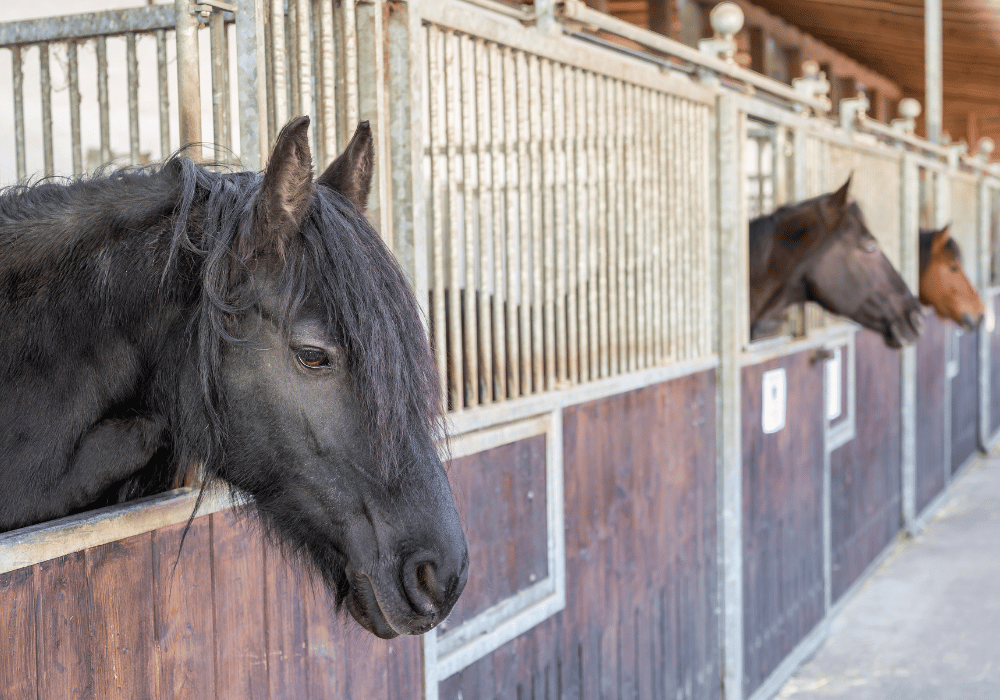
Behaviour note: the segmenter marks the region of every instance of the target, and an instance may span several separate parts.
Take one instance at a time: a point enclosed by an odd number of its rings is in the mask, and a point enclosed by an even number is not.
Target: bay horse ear
[[[278,135],[264,174],[260,190],[254,205],[254,235],[257,240],[248,243],[256,254],[275,249],[283,256],[288,243],[299,231],[313,196],[313,176],[312,159],[308,141],[309,116],[300,116],[287,123]],[[244,249],[243,254],[250,252]]]
[[[935,230],[932,240],[932,251],[936,252],[946,245],[950,239],[950,224],[948,224],[936,231]]]
[[[342,194],[354,204],[360,212],[366,211],[372,184],[374,165],[374,149],[372,133],[368,121],[363,121],[358,124],[355,134],[343,153],[335,159],[319,178],[318,182]]]

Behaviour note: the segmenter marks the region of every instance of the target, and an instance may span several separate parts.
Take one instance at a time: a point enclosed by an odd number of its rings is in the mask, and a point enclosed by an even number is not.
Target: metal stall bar
[[[311,45],[312,41],[310,19],[310,0],[294,0],[295,14],[294,32],[295,36],[295,52],[297,72],[296,81],[297,90],[296,95],[297,99],[293,105],[296,116],[313,114]],[[310,133],[311,150],[315,153],[316,140],[313,135],[317,127],[314,121]],[[279,128],[284,124],[277,124],[275,128]]]
[[[108,89],[108,72],[106,42],[106,37],[98,36],[96,42],[97,66],[98,75],[97,79],[100,131],[100,158],[102,163],[107,163],[111,161],[110,134],[110,111]]]
[[[67,57],[69,77],[69,96],[71,131],[71,147],[73,175],[83,174],[83,165],[80,108],[81,97],[79,83],[78,43],[73,40],[69,40],[67,47]],[[161,29],[158,33],[162,33]]]
[[[478,180],[476,120],[475,107],[475,67],[473,61],[474,40],[470,36],[456,36],[458,62],[455,89],[451,91],[465,97],[458,103],[460,129],[455,133],[460,145],[460,164],[456,165],[462,174],[462,184],[460,195],[462,205],[464,242],[464,274],[462,298],[465,348],[464,353],[467,376],[467,406],[472,407],[481,403],[482,389],[486,380],[479,361],[480,349],[480,334],[477,330],[478,322],[478,299],[482,270],[477,249],[478,230],[474,204],[479,186]]]
[[[140,162],[138,100],[138,86],[139,82],[138,63],[136,53],[136,33],[127,33],[126,38],[126,49],[129,119],[130,162],[135,165]]]
[[[12,59],[13,87],[16,157],[16,170],[18,181],[23,180],[26,175],[26,154],[24,124],[24,88],[23,83],[24,79],[22,61],[22,50],[20,46],[11,47]]]
[[[157,56],[157,78],[159,97],[160,158],[165,159],[170,154],[169,88],[168,81],[166,31],[159,28],[156,32]],[[76,102],[77,136],[74,137],[74,143],[79,144],[78,134],[79,116],[79,101],[77,95]],[[74,49],[74,60],[75,58],[75,46],[71,45]],[[71,86],[75,96],[76,90]]]
[[[445,276],[444,202],[444,184],[448,178],[448,164],[446,158],[447,125],[446,121],[445,92],[442,88],[444,79],[444,69],[442,65],[445,36],[438,30],[430,26],[427,30],[428,116],[426,122],[430,128],[429,144],[431,183],[431,226],[432,276],[430,280],[432,332],[443,398],[446,408],[452,405],[448,369],[448,334],[445,296],[448,286]]]
[[[236,16],[237,74],[237,92],[239,96],[240,130],[240,159],[243,166],[252,170],[261,168],[266,160],[268,127],[267,110],[267,91],[265,81],[264,5],[262,0],[242,0]],[[181,113],[185,111],[187,103],[181,100]]]
[[[477,223],[479,255],[478,260],[478,342],[481,356],[479,372],[481,389],[479,393],[479,403],[486,404],[493,403],[495,392],[494,383],[498,374],[494,371],[493,318],[491,306],[496,304],[495,272],[498,265],[494,257],[494,185],[492,179],[492,163],[495,153],[491,146],[492,111],[490,107],[491,89],[490,81],[488,47],[485,41],[475,40],[469,56],[475,64],[467,69],[474,72],[474,85],[470,88],[475,97],[475,116],[468,116],[471,121],[469,138],[476,140],[477,189],[470,191],[469,200],[479,202],[479,214]]]
[[[40,68],[40,81],[42,109],[44,172],[46,176],[54,175],[52,106],[51,101],[52,93],[49,45],[46,41],[38,44]]]
[[[279,128],[289,121],[288,102],[289,87],[287,77],[287,61],[289,52],[285,37],[286,27],[285,0],[270,0],[269,16],[270,44],[270,57],[269,88],[268,95],[272,118],[272,129]]]
[[[501,402],[510,396],[508,389],[510,358],[506,341],[504,310],[509,304],[505,283],[508,264],[504,251],[504,193],[506,189],[505,176],[506,171],[504,139],[502,55],[496,44],[490,43],[485,46],[488,54],[489,118],[489,134],[492,171],[491,178],[492,206],[490,212],[493,265],[493,290],[492,313],[496,399]]]
[[[321,0],[318,4],[320,73],[318,80],[320,121],[321,125],[320,134],[322,162],[330,162],[338,153],[337,143],[338,135],[338,117],[336,108],[335,69],[336,46],[334,38],[334,20],[333,3]]]
[[[181,146],[194,145],[187,153],[196,160],[202,160],[201,106],[198,29],[199,23],[189,0],[175,0],[175,32],[177,57],[179,116],[179,133]],[[103,94],[106,98],[106,64],[99,58],[99,62],[104,68],[105,89]],[[103,48],[103,37],[98,37],[99,57]],[[102,158],[106,159],[103,153],[103,133],[102,136]],[[102,116],[106,113],[102,106]]]
[[[903,527],[911,535],[915,534],[917,517],[916,506],[916,444],[917,360],[915,345],[911,345],[901,350],[901,503]],[[919,197],[918,166],[911,154],[904,152],[901,159],[900,223],[901,231],[901,259],[900,272],[909,289],[918,289],[919,263],[915,237],[919,229]]]
[[[447,128],[443,135],[449,176],[444,183],[447,200],[448,221],[446,242],[444,246],[448,256],[447,281],[445,288],[448,301],[447,316],[449,341],[451,384],[453,395],[453,410],[460,411],[467,407],[466,376],[463,336],[462,290],[465,252],[461,239],[463,221],[460,209],[459,179],[462,173],[459,151],[456,140],[461,134],[461,113],[459,69],[459,37],[456,33],[443,31],[444,45],[443,83],[442,88],[445,98],[445,123]]]
[[[516,81],[516,62],[514,54],[509,47],[500,47],[503,80],[504,130],[504,150],[506,162],[505,195],[507,209],[506,216],[507,239],[506,292],[506,316],[508,361],[510,374],[508,382],[510,399],[524,395],[522,379],[522,358],[519,323],[521,295],[519,282],[521,266],[519,240],[521,228],[520,165],[521,154],[518,148],[518,111]]]
[[[225,18],[222,12],[217,11],[212,14],[210,22],[210,41],[213,114],[213,140],[216,146],[215,161],[228,160],[228,155],[232,149],[232,138],[230,124],[230,93],[228,63],[228,39]]]

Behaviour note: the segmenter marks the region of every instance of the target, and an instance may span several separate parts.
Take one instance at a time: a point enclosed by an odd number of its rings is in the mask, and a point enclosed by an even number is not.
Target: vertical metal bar
[[[286,23],[285,0],[271,0],[270,12],[271,62],[270,98],[273,105],[273,113],[275,125],[283,125],[289,120],[288,105],[288,69],[286,61],[288,56],[288,48],[286,42]],[[332,6],[331,3],[323,3]]]
[[[180,139],[182,147],[191,144],[195,146],[187,152],[193,158],[200,161],[203,157],[202,150],[200,76],[199,69],[200,64],[198,35],[199,19],[193,14],[190,0],[175,0],[175,31],[177,46],[177,57]],[[104,94],[106,98],[106,60],[101,60],[105,37],[98,37],[99,71],[102,64],[104,68]],[[102,144],[102,158],[104,148]],[[102,115],[106,112],[102,109]]]
[[[514,55],[516,64],[517,104],[517,141],[519,173],[518,186],[520,223],[517,247],[520,258],[520,325],[522,393],[526,395],[535,392],[538,387],[532,384],[532,370],[531,319],[533,296],[531,285],[531,257],[532,217],[530,193],[535,183],[531,179],[531,160],[529,156],[530,128],[528,109],[534,97],[528,86],[528,66],[526,54],[518,52]]]
[[[26,176],[26,159],[23,82],[22,51],[21,46],[15,46],[11,48],[12,59],[14,114],[15,142],[16,150],[15,154],[17,179],[22,181]]]
[[[492,168],[495,155],[491,142],[492,126],[490,67],[488,48],[485,41],[476,40],[474,44],[475,112],[478,176],[478,189],[474,199],[479,202],[478,239],[479,253],[479,344],[481,360],[482,403],[492,403],[494,399],[494,383],[498,374],[495,369],[493,341],[494,335],[493,325],[494,317],[492,309],[497,305],[497,289],[494,283],[498,262],[494,256],[494,199],[495,189],[492,177]]]
[[[508,382],[508,393],[510,398],[523,395],[520,342],[520,254],[521,220],[519,176],[520,170],[518,139],[517,68],[516,59],[511,49],[502,46],[501,51],[504,100],[504,149],[506,164],[505,188],[507,245],[506,270],[507,282],[506,305],[507,346],[510,375]]]
[[[916,530],[916,394],[917,370],[915,345],[903,349],[901,356],[901,505],[903,525],[912,536]],[[900,272],[910,289],[917,289],[919,232],[919,189],[917,164],[910,153],[903,152],[900,164],[901,173],[900,212],[901,245]]]
[[[128,92],[130,160],[132,164],[139,164],[141,159],[140,150],[138,104],[138,89],[139,85],[138,64],[136,53],[136,35],[133,31],[126,35],[126,49]]]
[[[661,291],[663,256],[662,246],[664,225],[662,214],[661,192],[663,173],[662,161],[664,129],[662,118],[662,93],[650,89],[649,96],[649,105],[648,128],[650,132],[650,213],[650,254],[651,258],[649,295],[650,311],[650,340],[651,364],[656,365],[661,364],[665,359],[663,344],[662,303],[663,299]]]
[[[297,83],[298,87],[298,100],[295,105],[296,115],[311,115],[313,111],[312,93],[311,56],[311,47],[312,41],[310,19],[310,0],[295,0],[297,10],[295,30],[296,34],[297,65],[298,75]]]
[[[463,220],[459,206],[458,178],[463,173],[455,138],[461,136],[461,85],[459,76],[458,37],[455,33],[443,33],[445,41],[444,50],[444,79],[443,88],[446,98],[446,141],[449,176],[446,183],[449,209],[448,236],[448,249],[450,256],[450,263],[448,279],[449,303],[448,325],[451,355],[452,389],[455,395],[454,408],[460,410],[466,407],[466,386],[465,371],[467,358],[463,357],[462,298],[464,251],[459,236]]]
[[[715,192],[719,231],[718,283],[716,289],[716,301],[719,345],[718,394],[719,417],[718,450],[719,513],[723,652],[723,681],[725,698],[739,700],[743,697],[743,623],[742,447],[740,355],[743,341],[741,326],[734,308],[746,304],[746,292],[741,271],[746,264],[742,254],[747,226],[742,210],[743,184],[741,161],[743,143],[740,111],[735,94],[722,93],[717,99],[717,136],[715,164],[717,188]]]
[[[342,0],[341,11],[344,38],[342,43],[344,54],[344,70],[345,110],[345,137],[349,137],[350,133],[355,127],[359,119],[358,59],[357,42],[356,9],[356,0]]]
[[[694,236],[692,236],[691,198],[692,192],[691,161],[694,156],[691,137],[691,103],[684,98],[680,103],[681,107],[681,122],[683,155],[681,177],[682,206],[680,207],[682,215],[682,234],[683,255],[681,263],[683,277],[682,306],[684,314],[684,348],[683,359],[690,359],[692,355],[692,343],[695,333],[695,311],[692,307],[693,297],[692,290],[693,286],[692,251]]]
[[[166,37],[166,30],[156,30],[157,54],[157,78],[159,101],[159,113],[158,117],[160,136],[160,159],[166,159],[170,152],[170,129],[169,96]],[[73,51],[71,66],[73,66],[76,58],[75,44],[70,44]],[[79,99],[77,94],[76,109],[77,126],[79,123]],[[71,78],[71,90],[75,96],[77,92],[73,87],[73,78]]]
[[[682,202],[678,180],[683,165],[679,153],[679,127],[678,98],[670,94],[667,99],[669,158],[666,171],[668,188],[666,201],[674,203],[669,209],[668,245],[667,256],[668,291],[667,295],[669,308],[668,323],[670,354],[676,361],[682,358],[682,341],[683,327],[679,309],[682,303],[681,293],[680,242],[682,231],[680,224],[680,207],[675,203]]]
[[[451,92],[457,99],[460,123],[460,130],[455,134],[461,146],[460,163],[462,174],[461,200],[464,218],[464,312],[466,380],[468,385],[468,406],[472,407],[480,403],[481,386],[486,380],[481,375],[479,357],[480,340],[478,312],[479,302],[478,297],[482,269],[480,264],[475,205],[478,188],[478,175],[476,131],[476,99],[473,54],[473,39],[467,35],[456,36],[458,52],[458,81]]]
[[[701,194],[698,208],[702,221],[699,231],[703,263],[700,272],[702,301],[701,306],[703,317],[716,318],[719,310],[713,303],[714,295],[712,285],[717,273],[713,265],[713,241],[718,240],[714,233],[712,214],[714,207],[711,200],[711,157],[710,136],[712,132],[711,113],[708,106],[699,106],[700,115],[699,144],[699,186],[698,190]],[[702,343],[700,349],[700,357],[706,357],[713,354],[715,348],[714,325],[702,323]]]
[[[100,157],[102,163],[109,163],[112,158],[110,144],[110,126],[108,84],[108,71],[106,45],[106,37],[98,36],[96,42],[97,65],[98,75],[98,91],[100,134]]]
[[[40,67],[40,80],[42,112],[44,170],[46,176],[54,175],[51,94],[51,79],[49,63],[49,42],[38,43]]]
[[[236,15],[237,71],[237,93],[239,97],[240,129],[240,158],[243,166],[249,169],[261,169],[266,159],[266,142],[268,130],[267,109],[267,97],[264,52],[265,47],[263,26],[264,10],[263,0],[243,0]]]
[[[528,54],[528,82],[529,134],[531,213],[531,293],[532,348],[534,391],[539,392],[547,388],[545,377],[545,355],[543,321],[544,308],[546,301],[543,283],[543,243],[546,233],[544,228],[542,164],[541,143],[541,101],[534,96],[540,95],[540,62],[538,57]]]
[[[942,71],[942,0],[925,0],[925,98],[924,113],[928,140],[934,143],[939,143],[942,136],[942,116],[943,94]]]
[[[71,40],[67,44],[67,52],[69,79],[69,95],[71,130],[71,146],[73,174],[78,175],[83,174],[83,166],[80,111],[79,68],[77,42]]]
[[[215,144],[215,161],[221,161],[228,159],[228,153],[231,149],[229,94],[228,77],[228,44],[223,13],[216,10],[211,16],[210,27],[210,40],[212,95],[213,105],[213,140]]]
[[[336,107],[335,82],[335,53],[333,3],[325,0],[320,0],[319,5],[320,52],[321,60],[320,89],[322,110],[320,115],[324,163],[333,159],[338,153],[337,141],[338,129],[338,117]]]
[[[446,310],[445,250],[443,211],[443,185],[449,176],[445,158],[446,146],[446,130],[444,98],[444,73],[442,64],[444,36],[440,30],[429,26],[426,30],[428,51],[428,113],[431,192],[430,212],[431,216],[431,247],[433,254],[433,277],[430,283],[434,346],[437,360],[443,398],[447,407],[452,405],[448,369],[448,346],[447,342],[448,322]]]
[[[587,205],[583,190],[585,179],[581,174],[586,147],[583,141],[584,131],[584,120],[579,117],[585,106],[579,90],[581,70],[572,66],[567,66],[562,70],[565,83],[565,93],[563,99],[566,111],[566,128],[564,149],[566,153],[566,255],[568,259],[566,284],[568,288],[566,313],[568,330],[566,341],[569,348],[569,381],[579,384],[584,373],[581,369],[586,361],[584,350],[586,333],[585,316],[583,306],[586,295],[582,292],[586,277],[581,269],[586,248],[582,227],[585,220],[584,209]]]
[[[557,272],[555,260],[556,232],[554,228],[555,204],[557,189],[555,178],[553,131],[553,94],[552,67],[550,61],[542,59],[538,61],[541,96],[540,134],[541,188],[542,203],[541,212],[541,254],[542,261],[540,275],[544,291],[542,311],[544,348],[544,367],[545,389],[552,390],[558,380],[557,350],[561,349],[562,344],[556,336],[555,310],[562,305],[557,301],[555,279]]]
[[[634,84],[622,83],[619,98],[619,131],[623,132],[623,138],[621,154],[622,170],[619,179],[623,188],[619,204],[622,212],[622,244],[621,249],[624,253],[621,269],[622,294],[624,307],[623,343],[625,350],[622,371],[632,371],[636,369],[636,349],[635,338],[636,316],[636,293],[637,231],[635,211],[635,199],[637,192],[638,180],[636,176],[637,165],[636,132],[633,118],[635,114]]]
[[[392,217],[392,200],[389,189],[391,178],[389,163],[390,150],[387,129],[387,109],[384,62],[385,50],[383,11],[385,5],[381,2],[361,2],[356,4],[358,118],[371,121],[375,146],[374,181],[372,195],[369,202],[368,215],[381,232],[389,247],[393,246]]]
[[[608,107],[610,98],[608,86],[610,79],[603,76],[595,76],[595,87],[596,101],[588,101],[595,105],[597,130],[595,149],[597,155],[595,181],[597,188],[597,245],[592,264],[599,274],[597,299],[599,324],[600,368],[600,377],[610,376],[614,366],[612,340],[612,324],[610,318],[612,312],[611,293],[612,286],[610,274],[611,266],[609,253],[612,227],[609,221],[614,212],[609,200],[611,196],[611,173],[609,152],[611,148],[608,121]]]
[[[989,307],[988,312],[992,318],[994,299],[991,290],[991,263],[993,254],[990,248],[991,228],[991,193],[985,174],[977,171],[977,212],[978,284],[982,298]],[[988,453],[990,441],[991,407],[991,365],[992,329],[985,322],[980,328],[977,335],[979,355],[979,406],[978,445],[981,450]]]
[[[643,225],[643,243],[641,248],[643,265],[643,328],[641,336],[642,366],[647,367],[656,364],[655,348],[653,282],[653,259],[656,213],[653,191],[655,187],[655,136],[650,129],[655,116],[652,107],[652,90],[644,89],[640,93],[641,99],[641,117],[638,123],[642,136],[642,147],[639,151],[643,158],[643,204],[640,214]]]
[[[585,137],[585,178],[584,185],[587,197],[585,222],[586,238],[582,241],[583,249],[582,262],[583,270],[582,277],[586,282],[581,314],[582,322],[581,329],[586,328],[586,334],[581,341],[581,346],[587,353],[586,371],[588,380],[596,380],[599,376],[600,349],[598,299],[597,249],[599,229],[598,216],[598,196],[596,183],[598,162],[597,155],[596,79],[593,73],[580,70],[579,76],[579,93],[582,97],[578,113],[582,115],[580,121]]]
[[[491,213],[493,257],[493,291],[492,314],[495,378],[495,392],[498,401],[508,397],[508,367],[509,357],[506,347],[506,330],[504,311],[507,305],[505,282],[506,278],[504,248],[504,202],[503,198],[505,166],[503,136],[503,78],[500,53],[496,44],[490,43],[486,45],[488,61],[487,85],[489,90],[490,157],[492,169],[491,194]]]
[[[668,277],[669,209],[667,205],[668,197],[668,165],[669,121],[667,117],[668,96],[663,93],[656,93],[656,106],[657,114],[654,127],[657,136],[658,146],[656,166],[657,178],[656,194],[658,217],[657,235],[658,247],[656,271],[657,277],[656,296],[658,300],[658,307],[656,316],[659,327],[658,339],[659,345],[658,355],[661,362],[670,357],[669,339],[670,333],[668,310]]]
[[[613,369],[614,374],[621,374],[627,371],[627,321],[629,316],[626,301],[626,283],[627,237],[625,209],[625,187],[627,180],[625,165],[625,135],[622,130],[625,123],[624,86],[620,80],[614,80],[611,85],[609,108],[609,120],[614,130],[609,161],[614,169],[608,174],[609,187],[613,189],[613,207],[611,217],[613,224],[613,234],[610,253],[612,253],[612,313],[615,321],[612,325],[613,333],[613,346],[617,354]]]
[[[287,13],[284,17],[284,27],[286,47],[286,55],[288,59],[288,64],[286,76],[286,81],[288,85],[288,103],[287,107],[290,119],[299,115],[300,94],[299,96],[301,74],[298,67],[299,59],[299,9],[297,0],[288,0]],[[281,129],[281,124],[277,124],[274,130]]]

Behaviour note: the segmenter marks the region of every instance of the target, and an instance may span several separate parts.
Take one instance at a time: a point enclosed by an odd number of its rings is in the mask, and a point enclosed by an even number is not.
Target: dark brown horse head
[[[753,331],[782,316],[787,306],[804,301],[815,301],[830,312],[847,317],[880,334],[890,347],[900,347],[917,339],[923,326],[922,307],[883,253],[868,227],[858,204],[848,196],[849,180],[837,191],[781,208],[773,214],[753,220],[750,225],[750,317]]]
[[[961,251],[956,241],[950,236],[949,226],[937,230],[920,230],[920,261],[919,298],[922,303],[933,307],[940,317],[951,319],[966,330],[973,330],[983,321],[984,305],[977,292],[964,272]]]

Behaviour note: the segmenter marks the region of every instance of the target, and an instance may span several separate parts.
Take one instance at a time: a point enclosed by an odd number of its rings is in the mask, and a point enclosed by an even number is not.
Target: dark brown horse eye
[[[296,351],[296,356],[299,362],[304,366],[311,369],[324,368],[330,365],[328,356],[324,351],[313,348],[304,348]]]

